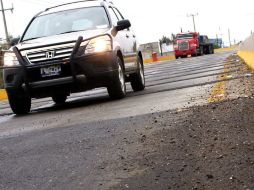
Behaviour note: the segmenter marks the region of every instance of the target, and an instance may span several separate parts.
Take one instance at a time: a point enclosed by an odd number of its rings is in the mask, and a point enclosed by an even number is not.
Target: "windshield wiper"
[[[83,30],[74,30],[70,31],[64,32],[57,34],[58,35],[65,34],[74,32],[85,31]]]
[[[43,36],[41,37],[36,37],[30,38],[23,40],[22,41],[22,42],[32,40],[40,38],[44,37]]]

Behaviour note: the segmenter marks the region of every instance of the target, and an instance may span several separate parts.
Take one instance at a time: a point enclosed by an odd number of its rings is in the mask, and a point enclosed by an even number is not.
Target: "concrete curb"
[[[241,50],[237,52],[238,56],[240,56],[251,69],[254,70],[254,50]]]
[[[6,91],[4,89],[0,89],[0,102],[2,100],[6,100],[8,98],[7,95]]]
[[[173,55],[169,55],[171,56],[166,56],[158,57],[158,61],[162,61],[171,60],[175,59],[175,56]],[[151,59],[145,59],[144,61],[144,65],[145,64],[153,63],[153,60]]]

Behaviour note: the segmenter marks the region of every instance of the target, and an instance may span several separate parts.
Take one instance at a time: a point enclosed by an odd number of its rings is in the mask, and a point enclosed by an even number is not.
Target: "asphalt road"
[[[160,62],[146,65],[145,71],[147,86],[145,91],[136,93],[132,92],[129,85],[127,98],[117,101],[110,101],[105,89],[97,89],[89,92],[71,95],[65,105],[57,106],[49,99],[33,100],[32,113],[26,116],[18,117],[13,115],[6,101],[0,102],[0,189],[89,189],[202,189],[222,189],[233,184],[222,183],[221,177],[217,179],[214,175],[223,176],[218,168],[212,175],[208,170],[204,174],[201,170],[197,176],[192,173],[206,166],[205,161],[187,159],[185,155],[193,155],[195,148],[199,143],[190,139],[185,133],[192,130],[190,126],[194,126],[200,128],[199,132],[191,135],[195,137],[207,133],[207,128],[201,129],[202,118],[208,121],[204,126],[218,126],[210,124],[214,121],[213,111],[222,101],[224,108],[218,113],[219,117],[230,112],[231,104],[224,101],[240,101],[239,98],[245,98],[253,96],[248,81],[252,78],[252,74],[236,56],[227,58],[235,52],[232,51],[199,57]],[[246,189],[253,187],[254,181],[250,178],[254,172],[248,167],[247,175],[239,187],[235,182],[231,188]],[[233,103],[232,110],[239,113],[237,105]],[[228,181],[236,180],[236,174],[228,177]],[[190,179],[193,177],[201,180],[194,182]],[[181,174],[187,167],[189,172]],[[180,141],[175,139],[183,134]],[[252,134],[253,130],[251,128],[248,134]],[[172,168],[165,171],[166,166]],[[201,164],[193,169],[197,163]],[[240,115],[231,113],[236,117]],[[231,119],[227,119],[223,125]],[[232,135],[238,134],[232,131]],[[199,153],[202,149],[198,147]],[[217,162],[212,162],[215,166]]]

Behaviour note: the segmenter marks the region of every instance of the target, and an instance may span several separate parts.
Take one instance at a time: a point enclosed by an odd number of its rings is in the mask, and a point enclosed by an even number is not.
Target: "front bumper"
[[[107,52],[85,56],[86,55],[79,55],[75,52],[79,52],[74,48],[73,52],[70,58],[70,61],[63,63],[56,63],[44,65],[43,64],[35,65],[27,64],[16,48],[15,52],[21,65],[21,66],[13,68],[4,69],[4,75],[5,87],[8,93],[25,92],[28,96],[33,97],[45,97],[60,93],[67,93],[78,92],[98,87],[105,87],[110,84],[114,77],[117,73],[116,58],[115,52]],[[51,65],[61,65],[61,74],[57,76],[47,77],[42,78],[40,71],[42,67],[52,66]],[[76,48],[79,48],[80,41],[77,41]]]
[[[196,49],[190,49],[186,50],[175,50],[175,55],[178,56],[189,55],[193,55],[197,53]]]

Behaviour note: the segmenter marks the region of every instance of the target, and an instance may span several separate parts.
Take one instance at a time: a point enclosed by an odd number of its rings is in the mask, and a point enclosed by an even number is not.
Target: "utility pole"
[[[228,34],[229,40],[229,44],[231,47],[231,42],[230,29],[228,29]]]
[[[0,10],[2,13],[3,19],[4,27],[6,38],[6,39],[8,46],[10,45],[10,41],[8,33],[7,24],[6,22],[5,11],[11,10],[9,11],[13,12],[14,7],[13,9],[13,5],[12,8],[4,9],[3,2],[3,0],[0,0],[1,4],[1,8],[3,9]]]
[[[195,21],[195,17],[198,16],[198,13],[194,14],[190,14],[186,16],[188,17],[192,17],[194,29],[194,32],[196,32],[196,26]]]

